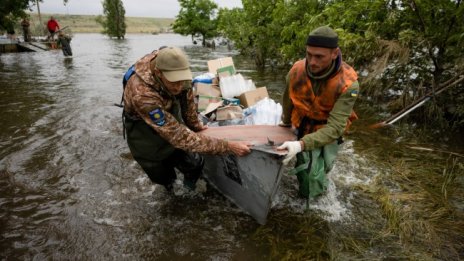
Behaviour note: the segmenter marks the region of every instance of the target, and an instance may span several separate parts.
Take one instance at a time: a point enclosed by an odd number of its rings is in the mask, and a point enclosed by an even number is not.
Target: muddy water
[[[399,135],[393,131],[372,132],[359,127],[359,131],[347,138],[332,175],[328,194],[306,205],[306,200],[297,198],[295,177],[284,176],[267,224],[262,227],[214,190],[208,190],[201,193],[186,193],[180,184],[175,188],[175,196],[167,195],[163,188],[151,184],[141,169],[131,158],[126,144],[122,137],[121,109],[111,105],[120,101],[122,76],[126,69],[141,56],[163,45],[186,46],[195,76],[207,70],[206,60],[233,55],[238,71],[250,77],[260,86],[267,86],[271,96],[276,99],[280,96],[285,72],[274,70],[256,72],[251,61],[238,57],[236,52],[220,48],[213,52],[191,45],[190,38],[176,35],[129,35],[126,40],[111,40],[97,34],[76,34],[71,44],[75,57],[66,60],[60,51],[0,55],[0,113],[1,117],[0,144],[0,259],[149,260],[259,260],[274,257],[293,259],[355,259],[412,258],[433,257],[428,249],[421,247],[421,242],[412,240],[405,251],[399,232],[387,237],[388,219],[375,196],[379,178],[389,173],[387,162],[372,155],[382,155],[390,148],[397,150],[405,141],[395,140]],[[462,254],[463,248],[458,245],[450,249],[438,247],[438,257],[455,257]],[[437,168],[443,167],[450,154],[434,153]],[[416,152],[419,158],[430,156],[429,152]],[[393,184],[384,184],[386,189],[399,189]],[[462,215],[462,208],[454,207],[457,215]],[[462,203],[462,198],[453,201],[457,206]],[[419,144],[414,140],[406,140],[407,144]]]

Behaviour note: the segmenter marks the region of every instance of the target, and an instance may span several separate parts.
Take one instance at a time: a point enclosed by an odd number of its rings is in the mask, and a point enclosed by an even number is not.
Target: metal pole
[[[431,98],[432,96],[437,95],[451,87],[456,85],[461,82],[464,81],[464,75],[459,75],[461,76],[457,76],[452,79],[448,81],[437,90],[434,92],[430,92],[414,102],[399,112],[392,116],[388,119],[384,121],[370,126],[372,128],[377,128],[392,124],[399,120],[412,111],[421,106]],[[453,82],[451,81],[456,80]]]
[[[39,2],[39,0],[36,0],[38,14],[39,22],[42,29],[44,25],[43,25],[41,17]]]
[[[411,108],[399,115],[395,118],[390,121],[387,121],[384,123],[388,124],[392,124],[399,120],[412,111],[421,106],[427,101],[431,98],[429,97],[427,97],[427,98],[423,100]]]

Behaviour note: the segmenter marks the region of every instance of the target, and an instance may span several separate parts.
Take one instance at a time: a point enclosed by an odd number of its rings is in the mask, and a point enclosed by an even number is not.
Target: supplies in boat
[[[193,86],[196,97],[197,109],[203,122],[206,124],[214,126],[235,125],[278,125],[282,112],[282,106],[274,101],[270,98],[266,87],[261,87],[257,88],[254,82],[250,79],[245,79],[240,73],[236,73],[235,67],[231,56],[214,60],[208,61],[208,66],[209,72],[196,76],[193,80]]]

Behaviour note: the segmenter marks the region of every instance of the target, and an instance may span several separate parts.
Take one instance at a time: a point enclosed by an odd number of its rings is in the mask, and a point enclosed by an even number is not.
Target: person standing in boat
[[[338,35],[333,29],[327,26],[322,26],[312,31],[307,38],[306,47],[306,58],[296,62],[287,75],[287,86],[282,97],[283,113],[281,126],[297,128],[298,140],[285,142],[277,149],[289,151],[283,162],[287,165],[296,155],[296,164],[291,173],[296,174],[299,182],[299,195],[306,198],[315,197],[326,191],[328,184],[327,174],[331,169],[344,133],[357,117],[353,109],[359,90],[359,86],[357,74],[354,69],[343,61],[341,52],[338,46]]]
[[[30,22],[28,17],[25,17],[21,22],[21,28],[22,26],[24,40],[25,42],[29,42],[31,41],[30,26]]]
[[[70,43],[71,42],[71,38],[70,36],[65,34],[63,31],[59,31],[57,39],[57,43],[60,45],[64,56],[67,57],[72,57],[72,51]]]
[[[196,133],[207,128],[198,119],[191,83],[192,77],[187,57],[182,50],[176,47],[163,47],[158,50],[146,55],[135,63],[126,73],[123,80],[124,89],[122,101],[123,105],[123,122],[129,148],[133,156],[153,182],[164,186],[168,191],[172,190],[173,183],[176,178],[175,167],[184,174],[184,186],[194,191],[197,180],[202,174],[204,160],[199,153],[214,154],[234,154],[242,157],[250,152],[249,144],[244,142],[219,140]]]
[[[49,38],[50,37],[52,41],[54,40],[54,36],[56,32],[57,31],[61,28],[60,27],[58,23],[53,16],[51,16],[47,23],[47,28],[50,34]]]

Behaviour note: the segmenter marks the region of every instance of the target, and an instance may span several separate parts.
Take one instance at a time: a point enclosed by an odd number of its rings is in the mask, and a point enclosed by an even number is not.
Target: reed
[[[462,210],[462,198],[464,198],[464,165],[462,154],[436,148],[426,149],[411,149],[411,147],[424,148],[419,142],[427,135],[414,132],[414,136],[405,138],[403,143],[399,138],[406,133],[397,129],[387,129],[380,135],[376,136],[376,140],[369,140],[369,135],[363,135],[363,139],[356,142],[360,143],[365,142],[372,145],[361,145],[365,150],[356,150],[379,170],[369,183],[360,183],[344,189],[354,192],[351,202],[352,219],[342,224],[325,221],[322,214],[314,211],[308,211],[302,214],[286,209],[275,209],[269,217],[267,224],[258,228],[253,237],[253,241],[262,243],[262,247],[268,250],[270,260],[459,260],[464,252],[464,214]]]

